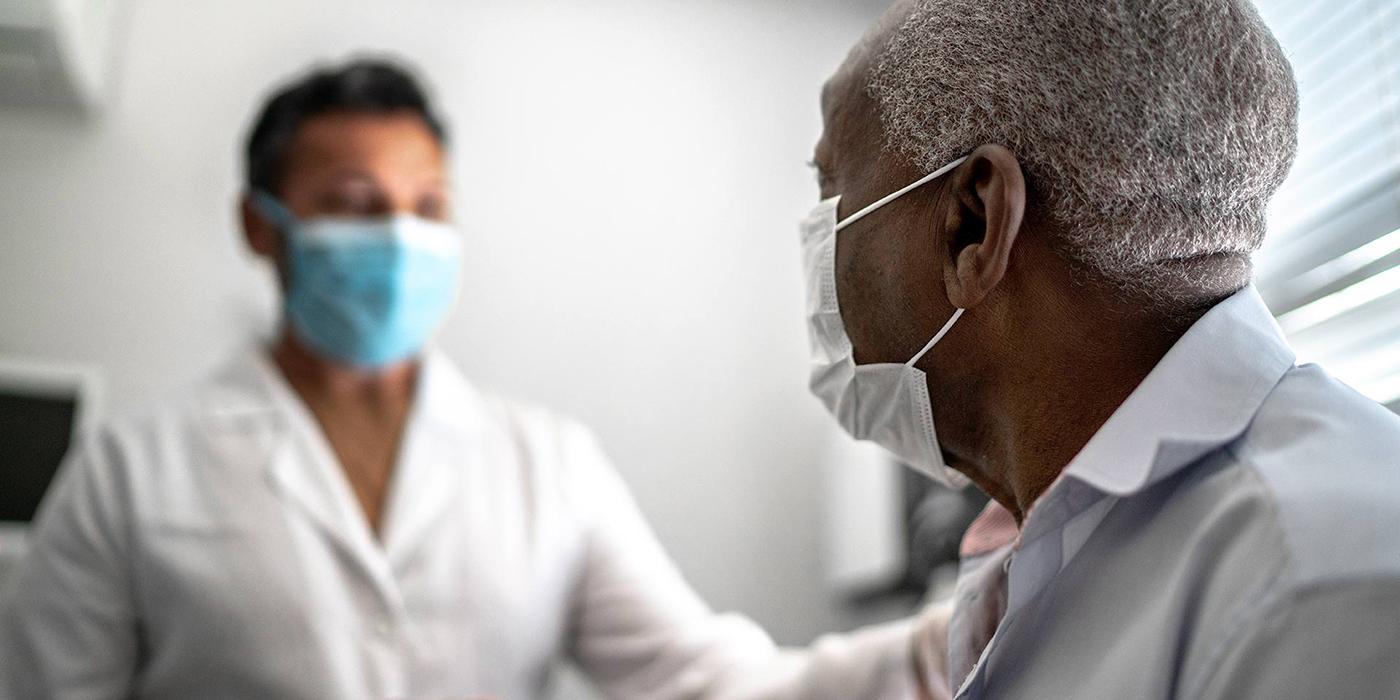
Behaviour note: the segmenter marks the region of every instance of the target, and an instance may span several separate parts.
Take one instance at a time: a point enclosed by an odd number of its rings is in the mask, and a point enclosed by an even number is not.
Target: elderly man
[[[930,695],[964,698],[1400,698],[1400,419],[1311,366],[1299,366],[1251,283],[1250,257],[1264,236],[1266,204],[1289,170],[1296,144],[1296,85],[1281,49],[1247,0],[913,0],[898,3],[832,79],[822,97],[826,128],[815,152],[824,201],[803,227],[814,357],[812,388],[852,435],[876,441],[933,476],[974,482],[995,500],[965,538],[963,570],[948,638],[947,688],[934,683]]]

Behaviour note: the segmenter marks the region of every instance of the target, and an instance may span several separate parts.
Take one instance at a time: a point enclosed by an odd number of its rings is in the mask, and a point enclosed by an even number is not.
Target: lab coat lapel
[[[483,415],[479,397],[447,358],[437,351],[429,351],[425,356],[419,384],[419,395],[406,430],[390,492],[383,529],[383,539],[392,565],[398,566],[414,553],[452,509],[462,507],[461,486],[465,468],[479,460],[475,456],[480,448],[479,437]]]
[[[331,545],[341,551],[345,559],[363,575],[388,605],[397,605],[399,595],[382,548],[376,540],[336,460],[319,427],[299,399],[284,383],[274,367],[259,354],[254,360],[261,381],[282,420],[267,467],[268,476],[276,493],[298,517],[306,517]]]
[[[289,434],[281,441],[269,465],[270,476],[278,493],[296,513],[311,520],[325,538],[338,548],[378,586],[393,588],[384,575],[382,562],[383,554],[372,540],[362,515],[348,510],[342,502],[353,498],[349,495],[336,492],[346,490],[343,484],[324,477],[319,472],[327,471],[320,465],[312,463],[323,461],[316,458],[308,460],[303,450],[298,449],[295,438]]]

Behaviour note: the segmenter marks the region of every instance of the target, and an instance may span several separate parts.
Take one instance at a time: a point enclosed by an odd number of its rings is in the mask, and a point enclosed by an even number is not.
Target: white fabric
[[[956,698],[1166,698],[1224,700],[1243,698],[1400,698],[1400,419],[1312,366],[1299,366],[1255,289],[1249,287],[1212,309],[1186,333],[1036,502],[1014,542],[964,560],[949,637],[949,676],[959,683]]]
[[[806,651],[779,651],[762,631],[742,617],[714,615],[691,591],[657,543],[623,484],[587,430],[543,411],[481,396],[441,356],[428,357],[387,504],[381,539],[374,537],[314,420],[260,353],[251,353],[188,396],[141,420],[119,423],[84,442],[62,470],[38,519],[33,551],[0,612],[0,699],[105,698],[276,698],[283,700],[386,698],[533,698],[542,694],[556,660],[571,657],[611,698],[657,700],[672,698],[908,698],[913,692],[911,623],[903,622],[847,636],[831,636]]]
[[[461,256],[463,236],[453,225],[409,214],[397,214],[381,219],[336,218],[330,217],[311,219],[299,224],[298,233],[306,245],[341,248],[350,243],[379,244],[402,241],[404,245],[454,259]]]

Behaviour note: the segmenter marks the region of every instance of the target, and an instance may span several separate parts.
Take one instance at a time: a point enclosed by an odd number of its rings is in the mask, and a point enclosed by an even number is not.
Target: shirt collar
[[[480,426],[483,418],[482,397],[444,352],[435,346],[429,346],[422,352],[417,390],[412,411],[414,420],[425,423],[437,432],[460,436]],[[234,416],[283,411],[290,405],[300,405],[300,400],[277,367],[263,344],[254,344],[246,348],[218,376],[210,407],[216,416]]]
[[[446,437],[463,438],[480,430],[484,424],[483,397],[447,355],[440,349],[433,345],[424,350],[419,378],[417,416]]]
[[[1295,356],[1256,289],[1250,285],[1212,308],[1187,331],[1066,468],[1064,475],[1113,496],[1133,495],[1243,434],[1268,394],[1294,364]]]

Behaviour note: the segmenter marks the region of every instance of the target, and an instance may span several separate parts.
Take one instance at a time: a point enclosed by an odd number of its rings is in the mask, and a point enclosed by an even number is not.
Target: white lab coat
[[[750,621],[712,613],[685,584],[648,529],[627,490],[587,430],[547,412],[480,395],[442,355],[429,354],[388,497],[381,538],[375,538],[315,421],[261,352],[250,352],[190,394],[143,419],[115,424],[84,441],[59,475],[37,521],[33,551],[0,611],[0,699],[57,698],[529,698],[541,695],[557,659],[572,658],[610,698],[661,700],[669,698],[905,698],[912,693],[909,622],[823,640],[808,651],[780,651]]]

